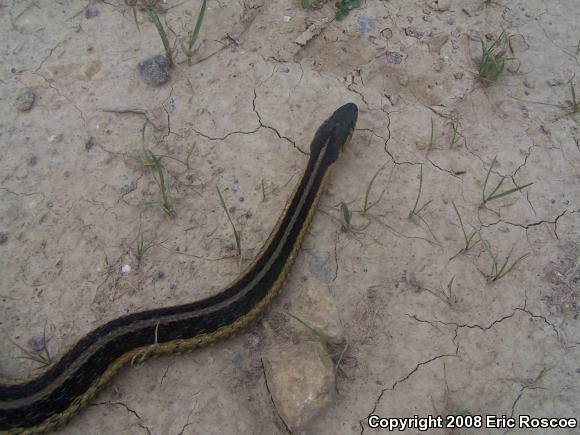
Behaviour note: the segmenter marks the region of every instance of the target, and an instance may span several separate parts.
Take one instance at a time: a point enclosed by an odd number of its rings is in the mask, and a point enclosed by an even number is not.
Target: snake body
[[[191,303],[139,312],[114,319],[85,335],[55,363],[35,377],[20,382],[0,383],[0,433],[11,434],[43,433],[64,424],[92,399],[96,394],[122,367],[138,357],[188,351],[232,335],[260,316],[280,289],[297,255],[332,169],[344,146],[348,143],[356,125],[358,110],[356,104],[348,103],[336,110],[318,129],[310,147],[310,156],[305,169],[269,237],[252,263],[248,265],[236,280],[214,296]]]

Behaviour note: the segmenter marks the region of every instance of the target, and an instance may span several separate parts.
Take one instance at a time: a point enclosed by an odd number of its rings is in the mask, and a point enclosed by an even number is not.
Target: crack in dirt
[[[272,404],[276,413],[276,414],[282,423],[283,423],[284,427],[288,434],[292,435],[293,433],[285,421],[280,414],[274,401],[268,382],[266,374],[265,364],[264,363],[263,358],[260,358],[261,365],[265,383],[266,388],[270,398]]]
[[[308,155],[310,154],[296,145],[295,141],[287,137],[280,134],[276,128],[263,123],[262,118],[256,107],[257,93],[255,88],[253,89],[254,95],[252,102],[252,108],[258,119],[259,125],[258,129],[263,127],[272,131],[275,132],[279,139],[283,139],[287,141],[293,145],[293,147],[303,154]]]
[[[101,406],[106,405],[113,406],[111,405],[120,406],[128,412],[132,414],[137,418],[138,422],[137,421],[138,426],[146,430],[149,435],[153,435],[149,427],[142,423],[142,418],[138,412],[131,408],[125,403],[121,401],[107,401],[105,402],[99,402],[90,404],[90,406]]]
[[[524,225],[524,224],[515,223],[507,221],[500,219],[495,222],[489,224],[481,225],[482,228],[489,228],[496,225],[501,224],[509,225],[519,227],[527,231],[529,228],[537,226],[544,224],[550,224],[554,226],[554,233],[557,240],[560,240],[557,231],[557,224],[559,219],[568,213],[568,209],[563,211],[563,212],[556,216],[554,220],[542,220]],[[574,211],[569,214],[576,213]]]
[[[477,324],[462,324],[455,322],[447,322],[436,320],[432,320],[432,321],[420,318],[416,314],[404,314],[408,317],[420,323],[426,323],[431,325],[438,324],[455,327],[455,334],[453,340],[454,344],[458,334],[458,330],[462,328],[474,329],[478,329],[484,332],[492,328],[497,324],[502,322],[515,316],[516,312],[520,311],[525,313],[532,318],[541,320],[552,329],[556,336],[558,343],[560,340],[560,335],[556,327],[544,316],[535,314],[527,309],[527,294],[525,294],[523,307],[515,307],[512,313],[504,316],[491,322],[488,326],[484,326]]]
[[[50,88],[54,90],[59,96],[67,100],[79,113],[84,125],[86,125],[86,119],[82,110],[78,107],[74,101],[64,94],[54,85],[53,81],[49,79],[42,74],[38,72],[33,72],[32,74],[40,76],[47,84]]]
[[[415,373],[418,371],[421,366],[429,364],[432,362],[442,358],[449,357],[455,357],[458,355],[448,354],[442,354],[431,358],[425,361],[417,363],[417,364],[408,374],[401,378],[395,381],[390,388],[386,388],[381,391],[375,402],[374,406],[372,410],[368,415],[369,416],[374,414],[384,395],[386,391],[394,391],[398,384],[404,383],[406,381]],[[360,434],[362,435],[365,431],[363,420],[360,420],[359,423],[361,430]]]

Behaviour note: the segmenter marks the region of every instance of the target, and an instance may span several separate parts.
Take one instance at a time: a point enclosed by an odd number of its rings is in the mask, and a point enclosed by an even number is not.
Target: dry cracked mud
[[[160,1],[161,18],[178,53],[169,83],[156,88],[144,84],[135,69],[139,60],[164,52],[155,28],[138,10],[139,30],[125,1],[1,0],[0,9],[1,58],[0,93],[0,376],[13,379],[33,374],[39,365],[24,357],[46,332],[48,350],[54,359],[87,332],[113,318],[139,310],[182,303],[209,296],[234,279],[267,238],[308,157],[303,154],[319,124],[341,104],[354,101],[360,110],[357,128],[336,169],[289,279],[264,319],[233,339],[192,353],[147,360],[141,369],[124,369],[60,434],[287,434],[268,391],[261,358],[270,349],[318,339],[286,312],[349,344],[337,372],[335,399],[301,432],[311,434],[370,434],[367,416],[402,417],[462,414],[578,418],[580,398],[580,339],[578,295],[580,288],[580,115],[571,111],[571,84],[580,89],[580,19],[576,0],[458,1],[367,1],[337,22],[333,1],[313,10],[301,9],[299,0],[209,0],[198,48],[189,66],[182,49],[200,5],[200,1]],[[139,165],[140,132],[146,118],[151,121],[145,141],[164,160],[174,217],[145,202],[160,199],[155,174]],[[476,59],[503,29],[511,34],[506,72],[493,84],[480,81]],[[232,232],[215,190],[219,185],[242,239],[243,260],[237,258]],[[488,172],[487,194],[504,178],[502,191],[532,183],[529,187],[482,205],[482,192]],[[498,430],[436,429],[428,433],[548,433],[519,428]],[[28,87],[36,96],[30,110],[18,111],[13,102]],[[328,260],[326,273],[313,274],[310,258],[323,252]],[[492,253],[499,268],[521,260],[500,279],[492,280]],[[368,196],[374,206],[365,214],[360,213],[371,178],[378,173]],[[148,248],[140,260],[135,253],[140,227]],[[467,252],[457,211],[468,233],[477,232]],[[341,202],[354,211],[350,228],[344,226]]]

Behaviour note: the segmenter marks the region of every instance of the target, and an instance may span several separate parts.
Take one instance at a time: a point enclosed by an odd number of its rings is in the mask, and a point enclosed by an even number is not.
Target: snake
[[[187,352],[233,335],[260,317],[280,290],[297,256],[332,170],[354,132],[359,110],[354,103],[347,103],[336,110],[317,130],[311,143],[308,161],[276,224],[255,258],[247,265],[236,279],[216,294],[190,303],[141,311],[119,317],[107,322],[86,334],[67,350],[58,360],[32,377],[22,380],[0,381],[0,434],[23,434],[46,433],[65,424],[93,399],[100,390],[125,366],[144,357]]]

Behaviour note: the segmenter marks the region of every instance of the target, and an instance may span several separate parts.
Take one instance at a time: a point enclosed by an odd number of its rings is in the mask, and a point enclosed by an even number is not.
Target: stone
[[[34,103],[35,99],[35,95],[31,88],[24,88],[19,94],[14,102],[14,106],[17,110],[22,112],[30,110]]]
[[[309,269],[311,273],[324,282],[328,283],[332,281],[336,278],[336,268],[334,264],[332,264],[330,257],[330,253],[326,251],[313,251],[310,257],[309,262]]]
[[[336,393],[335,384],[336,380],[334,366],[332,361],[325,347],[319,341],[313,342],[302,342],[295,346],[272,349],[264,359],[265,374],[268,388],[279,415],[290,430],[294,433],[304,430],[312,420],[331,404]]]
[[[139,62],[137,69],[140,75],[146,84],[153,86],[158,86],[166,82],[170,79],[169,66],[166,58],[162,55],[156,55]]]
[[[436,0],[432,3],[432,7],[434,10],[441,11],[445,11],[449,9],[450,7],[450,0]]]

